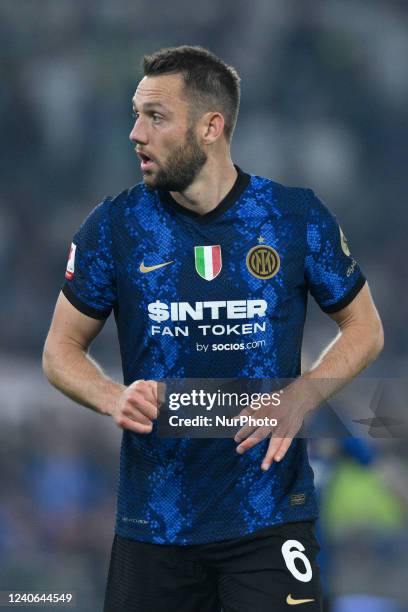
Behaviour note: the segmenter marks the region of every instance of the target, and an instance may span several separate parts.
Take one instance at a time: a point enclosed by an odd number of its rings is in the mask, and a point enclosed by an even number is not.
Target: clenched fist
[[[116,424],[123,429],[128,429],[137,433],[151,433],[153,425],[153,420],[157,419],[159,403],[158,394],[158,382],[151,380],[137,380],[129,386],[125,388],[117,401],[112,412],[112,416]]]

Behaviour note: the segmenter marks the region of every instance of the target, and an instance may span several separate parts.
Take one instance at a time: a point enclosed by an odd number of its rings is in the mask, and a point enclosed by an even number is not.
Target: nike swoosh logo
[[[313,599],[293,599],[290,593],[287,597],[286,602],[289,605],[296,605],[303,604],[316,601]]]
[[[145,266],[143,261],[142,263],[141,263],[139,268],[140,272],[145,273],[147,273],[158,269],[168,265],[175,262],[173,261],[175,260],[151,266]]]

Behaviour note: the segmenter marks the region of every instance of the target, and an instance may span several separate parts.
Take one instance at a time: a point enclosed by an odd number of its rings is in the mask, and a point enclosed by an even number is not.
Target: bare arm
[[[339,390],[372,362],[378,355],[382,349],[384,341],[382,325],[366,283],[351,303],[343,309],[329,316],[338,324],[339,331],[336,337],[323,352],[311,369],[303,374],[285,389],[282,411],[285,415],[281,422],[287,421],[285,430],[272,437],[262,465],[262,469],[268,469],[273,460],[281,460],[287,451],[294,436],[300,428],[306,413],[316,408],[323,400],[328,398]],[[269,431],[251,430],[246,426],[237,433],[235,440],[240,443],[236,450],[242,454],[268,435]],[[263,416],[260,409],[256,417]]]
[[[112,416],[118,426],[142,433],[148,433],[152,427],[152,419],[157,418],[157,391],[153,381],[136,381],[127,387],[109,378],[88,353],[89,346],[102,329],[105,321],[94,319],[81,313],[60,293],[43,352],[43,370],[48,379],[55,387],[75,401],[100,413]]]
[[[349,305],[335,313],[328,316],[338,324],[339,332],[332,342],[327,346],[311,369],[301,377],[305,380],[325,379],[323,399],[327,399],[368,366],[377,358],[384,345],[384,334],[380,318],[373,302],[367,282],[359,293]]]
[[[336,337],[323,352],[317,361],[304,376],[305,379],[328,379],[332,381],[331,386],[326,386],[328,397],[337,391],[344,383],[353,378],[375,360],[383,348],[384,338],[381,321],[372,299],[367,282],[352,302],[342,310],[329,315],[338,325],[339,331]]]

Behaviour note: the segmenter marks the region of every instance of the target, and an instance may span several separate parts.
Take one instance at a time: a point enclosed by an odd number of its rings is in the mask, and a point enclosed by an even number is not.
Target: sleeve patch
[[[67,265],[65,274],[65,278],[68,280],[72,280],[74,276],[75,268],[75,260],[76,248],[77,248],[75,243],[71,243],[70,251],[69,252]]]

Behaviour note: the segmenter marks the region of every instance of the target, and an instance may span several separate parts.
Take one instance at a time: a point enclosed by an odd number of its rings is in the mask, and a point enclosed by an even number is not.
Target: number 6
[[[303,545],[297,540],[287,540],[282,546],[281,551],[287,568],[298,581],[305,582],[309,582],[312,578],[312,568],[310,563],[306,556],[302,553],[305,549]],[[295,564],[295,559],[300,559],[304,565],[306,571],[303,573],[298,570]]]

